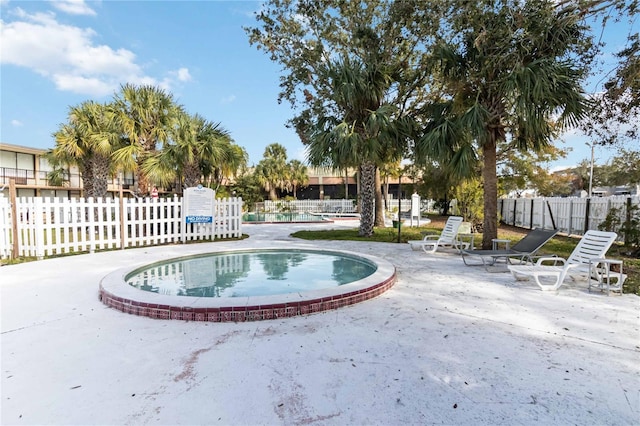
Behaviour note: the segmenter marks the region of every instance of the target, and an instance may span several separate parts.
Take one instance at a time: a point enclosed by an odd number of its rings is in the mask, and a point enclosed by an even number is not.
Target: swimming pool
[[[325,222],[327,221],[323,216],[304,212],[283,212],[275,213],[253,212],[248,213],[244,213],[242,218],[243,222],[256,223],[266,223],[297,222],[301,223],[314,222]]]
[[[128,284],[141,290],[173,296],[214,297],[242,297],[270,295],[310,291],[342,285],[363,279],[375,272],[378,266],[368,259],[336,252],[286,249],[279,250],[241,251],[230,253],[211,253],[174,259],[149,265],[132,272],[124,278]]]
[[[179,319],[191,321],[211,321],[215,322],[263,320],[303,315],[335,309],[361,302],[377,296],[392,287],[396,279],[395,267],[387,261],[374,256],[343,251],[298,249],[265,248],[253,250],[234,250],[216,253],[207,253],[130,268],[124,268],[107,275],[100,283],[99,296],[104,304],[127,313],[161,319]],[[244,264],[253,262],[259,266],[251,270],[252,280],[248,286],[242,285],[234,289],[230,284],[246,273]],[[269,290],[276,286],[269,282],[275,276],[280,278],[287,275],[286,284],[276,292]],[[202,286],[216,276],[223,277],[219,286]],[[176,281],[169,286],[174,290],[162,289],[159,283],[168,277],[167,282]],[[296,269],[295,264],[304,265],[294,274],[289,276],[289,270]],[[217,259],[212,263],[204,260],[208,257]],[[280,253],[278,258],[269,257],[275,253]],[[206,294],[220,293],[216,298]],[[191,262],[190,266],[185,266],[184,260]],[[144,291],[137,287],[146,287]]]

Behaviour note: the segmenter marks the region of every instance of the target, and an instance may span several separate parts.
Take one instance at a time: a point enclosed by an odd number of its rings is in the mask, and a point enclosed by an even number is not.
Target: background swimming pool
[[[321,222],[326,220],[322,216],[314,214],[299,212],[291,212],[265,213],[252,212],[248,213],[244,213],[242,218],[243,222],[267,222],[271,223],[276,222]]]

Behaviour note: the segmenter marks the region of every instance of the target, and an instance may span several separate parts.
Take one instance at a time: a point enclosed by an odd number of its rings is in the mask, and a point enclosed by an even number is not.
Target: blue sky
[[[197,113],[229,130],[236,143],[248,151],[251,165],[261,160],[266,145],[277,142],[286,147],[289,159],[304,159],[304,149],[295,132],[284,126],[293,113],[287,103],[277,104],[280,67],[250,44],[242,27],[255,25],[254,12],[260,9],[260,1],[84,1],[80,0],[26,1],[0,0],[0,11],[2,20],[0,81],[1,85],[1,119],[0,142],[46,149],[55,146],[51,135],[67,118],[68,108],[89,99],[101,102],[109,101],[121,85],[126,83],[158,85],[171,93],[191,113]],[[557,144],[574,149],[568,158],[549,166],[555,168],[572,165],[590,157],[590,148],[585,145],[586,139],[574,131],[567,134]],[[608,29],[604,35],[610,51],[617,51],[623,44],[629,29],[628,24]],[[596,164],[605,162],[616,151],[598,146],[595,151]],[[609,63],[612,55],[604,54],[603,59]]]

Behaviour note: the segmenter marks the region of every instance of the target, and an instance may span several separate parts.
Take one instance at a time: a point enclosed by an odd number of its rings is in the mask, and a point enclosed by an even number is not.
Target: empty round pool
[[[100,299],[107,305],[124,312],[155,318],[221,322],[230,321],[248,321],[297,316],[334,309],[364,301],[383,293],[395,283],[395,267],[386,261],[372,256],[342,251],[298,249],[266,248],[264,249],[227,251],[201,254],[171,259],[137,267],[118,270],[106,276],[100,283]]]

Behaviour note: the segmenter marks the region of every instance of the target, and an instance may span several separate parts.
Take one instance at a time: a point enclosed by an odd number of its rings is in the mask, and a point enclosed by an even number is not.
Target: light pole
[[[594,148],[595,144],[593,142],[591,143],[586,143],[587,146],[590,146],[591,150],[590,174],[589,177],[589,186],[588,197],[591,198],[592,196],[592,189],[593,177],[594,157]]]

